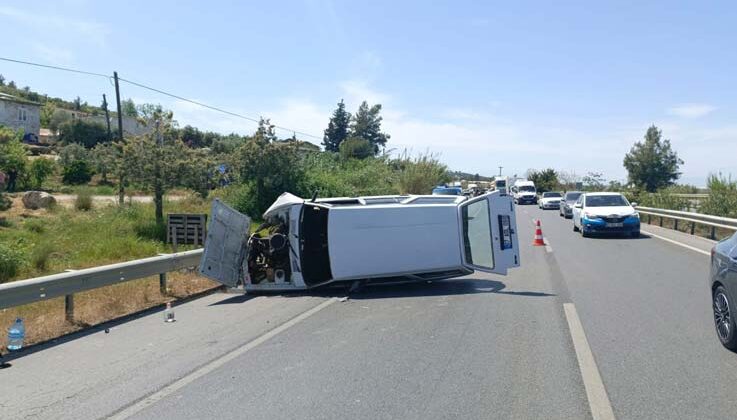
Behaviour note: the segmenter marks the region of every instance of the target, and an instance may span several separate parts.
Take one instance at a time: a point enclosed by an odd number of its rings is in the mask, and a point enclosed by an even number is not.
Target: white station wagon
[[[211,219],[200,270],[202,274],[232,288],[241,283],[247,291],[284,290],[300,290],[335,282],[403,282],[447,279],[480,271],[505,275],[508,269],[520,265],[514,208],[511,197],[497,191],[470,199],[462,196],[385,196],[305,200],[288,193],[282,194],[263,215],[265,223],[250,235],[250,219],[216,199],[212,204]]]

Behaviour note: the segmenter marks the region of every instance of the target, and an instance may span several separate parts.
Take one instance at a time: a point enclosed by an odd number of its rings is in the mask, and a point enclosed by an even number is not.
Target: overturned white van
[[[208,234],[200,269],[201,274],[232,287],[242,283],[247,291],[284,290],[300,290],[335,282],[357,281],[378,282],[400,282],[438,280],[467,275],[475,270],[505,275],[508,269],[520,265],[514,208],[511,197],[492,192],[472,199],[460,196],[383,196],[305,200],[288,193],[282,194],[263,215],[265,223],[250,235],[250,218],[234,210],[218,200],[213,201]]]

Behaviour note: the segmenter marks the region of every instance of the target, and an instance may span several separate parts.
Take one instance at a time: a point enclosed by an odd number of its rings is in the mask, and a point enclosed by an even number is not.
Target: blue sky
[[[463,2],[332,1],[226,2],[131,1],[122,3],[84,1],[10,1],[0,4],[0,56],[83,69],[107,74],[115,70],[123,77],[247,115],[269,117],[277,124],[320,136],[337,101],[343,97],[352,112],[363,99],[384,104],[385,130],[391,134],[390,148],[437,152],[450,168],[493,175],[501,164],[506,174],[522,174],[529,168],[551,167],[582,175],[589,171],[603,172],[606,179],[625,179],[622,157],[652,123],[660,127],[684,160],[683,181],[703,185],[709,171],[737,175],[737,4],[726,2]],[[115,93],[108,80],[0,62],[0,75],[50,95],[99,102],[102,93]],[[180,123],[222,132],[252,133],[255,125],[124,84],[122,96],[171,107]]]

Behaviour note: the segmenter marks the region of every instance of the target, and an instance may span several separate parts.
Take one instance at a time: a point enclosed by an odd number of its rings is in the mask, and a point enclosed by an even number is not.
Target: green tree
[[[17,86],[15,82],[11,80],[8,84],[7,86],[11,89],[13,90],[17,90]]]
[[[88,160],[88,152],[86,148],[78,143],[72,143],[62,147],[59,151],[59,162],[62,167],[69,166],[72,162],[80,160],[84,161]]]
[[[0,126],[0,170],[7,174],[8,178],[6,185],[7,190],[13,192],[17,187],[16,183],[18,179],[22,179],[26,176],[27,164],[26,150],[22,143],[22,132],[13,130],[4,126]]]
[[[59,140],[66,144],[77,143],[81,144],[87,148],[91,148],[100,143],[108,142],[107,128],[102,124],[95,122],[90,122],[79,119],[75,119],[61,124],[60,129]]]
[[[279,140],[275,133],[275,125],[271,124],[270,119],[265,119],[261,116],[259,123],[259,125],[253,137],[256,142],[263,145],[268,144]]]
[[[231,159],[231,165],[240,181],[248,185],[254,197],[247,212],[254,216],[260,216],[277,197],[284,192],[301,193],[301,181],[303,177],[303,172],[297,143],[284,143],[278,142],[264,143],[263,139],[255,138],[247,141],[235,151]]]
[[[120,148],[116,145],[110,142],[97,144],[90,152],[90,160],[96,172],[100,174],[102,183],[108,184],[108,174],[117,173],[119,169],[118,166],[120,163]]]
[[[606,180],[603,178],[603,174],[598,172],[589,172],[581,179],[585,189],[589,191],[599,191],[604,189]]]
[[[662,138],[662,131],[653,125],[649,127],[644,137],[644,142],[636,142],[629,152],[624,157],[623,164],[628,172],[628,179],[630,183],[649,192],[654,192],[661,188],[672,185],[680,176],[679,168],[683,163],[671,146],[670,140]]]
[[[121,101],[121,112],[123,116],[135,118],[138,117],[138,113],[137,108],[135,104],[132,99],[126,99]]]
[[[385,146],[386,142],[390,139],[390,135],[381,131],[381,124],[383,119],[380,114],[382,108],[381,104],[377,104],[370,107],[366,101],[363,101],[358,110],[353,116],[350,128],[350,137],[358,137],[369,141],[374,148],[374,153],[377,154],[381,148]]]
[[[352,115],[345,110],[345,105],[342,98],[329,121],[328,127],[324,132],[323,144],[326,151],[333,152],[339,152],[341,143],[348,138],[350,126],[351,116]]]
[[[548,168],[540,171],[532,170],[528,171],[527,177],[530,181],[534,182],[537,190],[543,192],[556,190],[560,185],[557,172],[553,168]]]
[[[31,162],[29,170],[32,188],[37,189],[41,189],[44,182],[48,177],[54,173],[56,167],[55,162],[49,159],[39,158]]]
[[[0,75],[0,86],[4,86],[5,85],[4,81],[5,83],[5,78],[1,73]]]
[[[339,150],[341,157],[345,159],[364,159],[374,155],[374,147],[369,141],[362,138],[351,137],[340,143]]]
[[[72,120],[72,119],[69,113],[61,109],[55,109],[52,114],[49,120],[48,127],[55,135],[58,134],[60,128],[63,124]]]
[[[55,110],[54,104],[50,101],[46,101],[40,110],[40,123],[41,127],[45,128],[49,128],[50,122]]]

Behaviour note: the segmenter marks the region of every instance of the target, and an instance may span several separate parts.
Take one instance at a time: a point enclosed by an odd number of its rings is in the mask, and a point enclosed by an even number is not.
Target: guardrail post
[[[663,227],[663,216],[660,216],[659,225],[661,227]]]
[[[715,240],[716,238],[716,227],[714,226],[711,227],[710,235],[710,239]]]
[[[648,216],[648,222],[646,223],[651,224],[651,214],[646,215]]]
[[[160,292],[163,296],[168,294],[167,285],[167,278],[166,273],[160,273],[159,276],[159,282]]]
[[[678,230],[678,219],[674,219],[674,230]]]
[[[690,231],[691,235],[694,235],[695,233],[695,222],[693,222],[691,223],[691,227]]]
[[[68,294],[70,295],[65,295],[65,318],[67,322],[73,323],[74,321],[74,295],[72,294]]]

